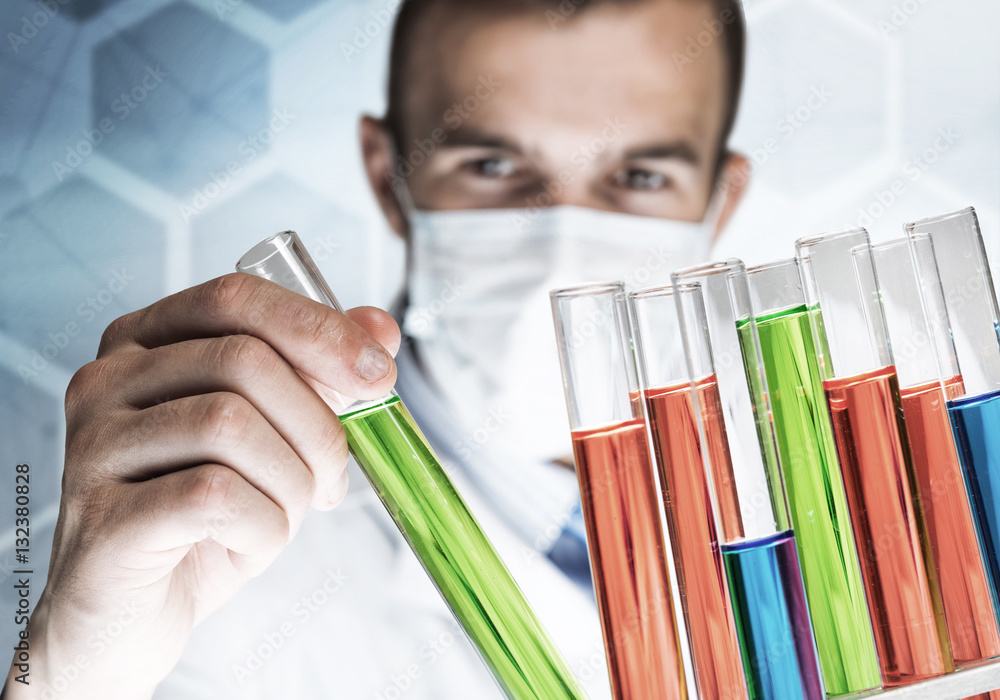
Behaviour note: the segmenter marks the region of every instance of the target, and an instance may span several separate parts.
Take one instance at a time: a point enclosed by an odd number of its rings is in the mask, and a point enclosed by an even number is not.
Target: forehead
[[[557,8],[499,12],[468,10],[450,18],[441,11],[428,16],[409,73],[413,80],[407,91],[407,122],[416,134],[438,127],[471,127],[506,136],[526,147],[553,146],[552,139],[565,141],[567,146],[600,133],[608,118],[625,125],[624,139],[680,138],[714,147],[722,128],[726,98],[725,39],[712,33],[711,26],[719,27],[712,3],[704,0],[651,0],[637,3],[606,3],[565,15]]]

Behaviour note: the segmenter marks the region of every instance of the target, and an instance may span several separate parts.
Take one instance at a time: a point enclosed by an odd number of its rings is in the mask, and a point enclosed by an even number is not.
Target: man
[[[406,336],[399,357],[399,389],[467,499],[593,697],[606,693],[597,623],[577,521],[568,515],[576,499],[546,291],[559,284],[625,276],[635,285],[667,280],[671,269],[698,261],[731,214],[743,190],[746,161],[725,148],[738,102],[743,56],[742,12],[733,0],[549,1],[412,0],[401,9],[393,42],[388,113],[384,120],[362,119],[361,140],[367,174],[389,224],[409,245],[408,293],[400,310]],[[62,501],[48,583],[30,621],[31,687],[8,680],[7,697],[82,697],[127,698],[156,697],[486,697],[496,690],[368,489],[358,488],[334,514],[305,516],[309,509],[328,510],[343,502],[348,486],[346,437],[324,398],[331,390],[364,400],[382,396],[395,385],[401,336],[392,316],[364,307],[342,315],[248,275],[229,275],[179,293],[111,323],[95,360],[76,373],[67,392],[68,437]]]

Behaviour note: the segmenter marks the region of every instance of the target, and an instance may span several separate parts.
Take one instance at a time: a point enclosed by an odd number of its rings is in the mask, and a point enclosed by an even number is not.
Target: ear
[[[363,161],[372,190],[387,221],[395,233],[405,240],[408,234],[406,218],[402,207],[393,189],[393,160],[394,150],[390,134],[384,122],[368,115],[363,115],[359,125],[359,132]]]
[[[713,244],[719,239],[736,210],[749,184],[751,173],[751,165],[748,159],[740,153],[731,152],[726,155],[726,160],[722,167],[716,187],[716,194],[722,201],[720,216],[713,238]]]

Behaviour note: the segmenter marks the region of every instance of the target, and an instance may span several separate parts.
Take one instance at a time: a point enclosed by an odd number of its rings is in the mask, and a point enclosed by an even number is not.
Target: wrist
[[[155,686],[139,687],[124,682],[129,675],[113,668],[108,659],[98,659],[86,644],[85,635],[78,634],[81,628],[72,621],[53,619],[44,592],[31,615],[29,623],[14,642],[14,653],[1,700],[73,700],[99,697],[105,700],[147,700],[152,697]],[[60,624],[71,629],[58,629]]]

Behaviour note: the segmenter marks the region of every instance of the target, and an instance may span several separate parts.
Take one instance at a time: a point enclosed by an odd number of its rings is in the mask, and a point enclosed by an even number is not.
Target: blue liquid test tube
[[[931,239],[941,289],[935,291],[943,294],[947,311],[944,328],[937,324],[938,332],[950,335],[954,343],[955,358],[941,357],[943,367],[957,365],[964,382],[964,392],[953,396],[947,405],[991,586],[994,610],[1000,617],[997,592],[1000,587],[1000,337],[1000,313],[985,247],[975,210],[970,208],[905,224],[904,229],[912,244],[924,233]],[[925,303],[935,282],[933,271],[924,270],[916,259]]]
[[[696,283],[702,287],[735,484],[734,512],[719,511],[722,526],[722,555],[728,579],[749,694],[753,700],[820,700],[825,696],[791,520],[789,516],[767,399],[765,374],[759,352],[755,363],[744,364],[737,328],[737,307],[749,297],[744,264],[736,258],[677,271],[672,276],[673,286]],[[692,358],[692,338],[686,338],[686,353]],[[713,496],[719,509],[718,492]]]

